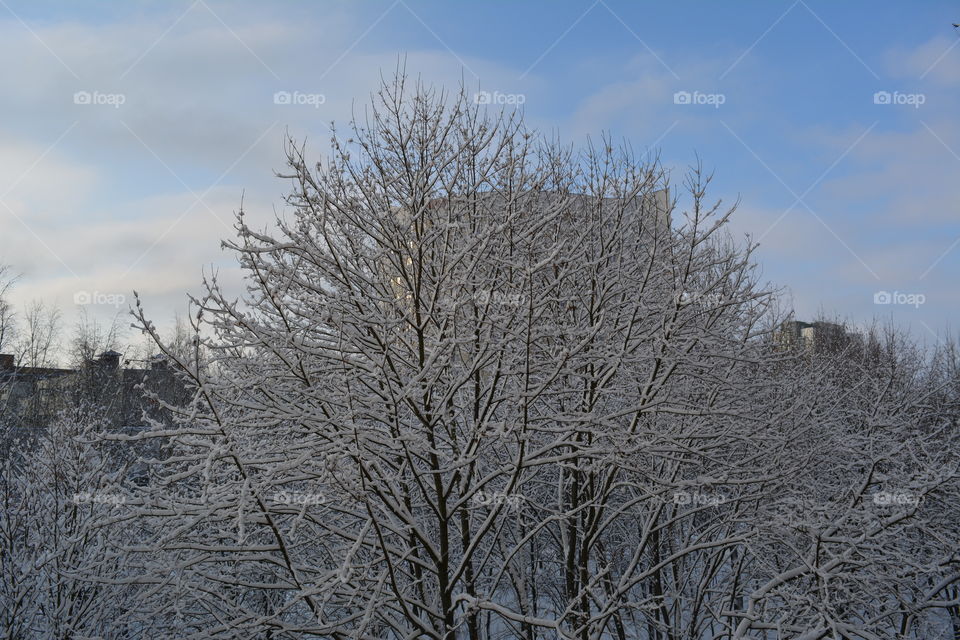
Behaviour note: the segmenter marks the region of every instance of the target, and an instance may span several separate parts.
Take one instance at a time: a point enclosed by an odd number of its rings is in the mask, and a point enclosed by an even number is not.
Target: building
[[[0,354],[0,418],[5,426],[12,424],[17,425],[42,423],[50,419],[61,409],[58,391],[61,379],[75,374],[75,370],[46,367],[16,367],[14,355],[8,354]]]
[[[45,426],[66,411],[96,411],[105,429],[136,430],[145,428],[148,418],[168,423],[172,420],[161,403],[180,404],[188,400],[188,390],[162,356],[155,356],[142,368],[121,366],[122,353],[107,351],[76,369],[16,366],[14,356],[0,353],[0,433],[5,441],[26,435]]]
[[[846,343],[850,336],[843,326],[838,324],[822,321],[806,322],[794,320],[783,322],[777,334],[777,341],[785,345],[800,345],[818,350],[839,347]]]

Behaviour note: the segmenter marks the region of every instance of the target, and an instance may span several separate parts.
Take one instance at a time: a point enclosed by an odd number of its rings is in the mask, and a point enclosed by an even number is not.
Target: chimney
[[[99,364],[104,367],[110,369],[115,369],[119,368],[119,364],[122,354],[111,350],[101,354],[98,359]]]
[[[0,371],[10,370],[14,369],[15,362],[15,358],[13,354],[0,354]]]

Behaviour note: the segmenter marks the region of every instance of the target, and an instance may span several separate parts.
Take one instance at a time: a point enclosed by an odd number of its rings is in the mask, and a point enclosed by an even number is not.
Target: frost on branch
[[[707,201],[708,178],[696,167],[674,188],[655,158],[645,162],[607,140],[575,150],[530,131],[515,113],[492,113],[466,98],[410,84],[403,76],[385,84],[320,166],[310,166],[304,148],[288,142],[288,209],[270,230],[252,229],[239,214],[236,238],[224,242],[246,272],[246,291],[239,301],[226,296],[213,278],[196,299],[194,351],[179,362],[197,392],[166,439],[169,455],[153,462],[162,480],[147,487],[140,515],[153,537],[129,548],[144,586],[144,606],[166,633],[197,637],[450,638],[631,638],[919,637],[957,612],[955,358],[946,352],[934,364],[912,361],[908,347],[876,335],[824,353],[780,343],[775,293],[760,283],[749,245],[731,240],[723,227],[732,211]]]

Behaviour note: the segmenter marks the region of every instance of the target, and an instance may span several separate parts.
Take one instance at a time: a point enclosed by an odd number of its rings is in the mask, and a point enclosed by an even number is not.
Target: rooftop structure
[[[146,368],[121,367],[122,354],[115,351],[106,351],[79,368],[27,367],[16,367],[14,355],[0,353],[0,434],[7,438],[43,427],[65,410],[78,409],[85,405],[103,412],[104,428],[118,428],[143,427],[147,417],[163,421],[168,419],[159,402],[148,397],[143,390],[148,390],[166,402],[176,403],[184,399],[186,389],[162,356],[151,358]]]
[[[807,322],[794,320],[790,320],[782,324],[778,333],[778,339],[781,343],[789,345],[801,345],[811,348],[828,348],[839,345],[849,336],[843,325],[822,321]]]

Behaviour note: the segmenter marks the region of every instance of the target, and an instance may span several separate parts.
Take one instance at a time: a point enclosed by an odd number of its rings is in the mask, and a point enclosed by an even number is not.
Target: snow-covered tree
[[[383,85],[345,138],[334,134],[329,158],[311,167],[302,148],[289,143],[289,213],[268,230],[253,229],[239,212],[236,238],[225,242],[246,274],[246,294],[233,300],[212,275],[193,302],[191,353],[166,348],[139,304],[135,315],[196,389],[191,402],[176,408],[179,426],[153,425],[168,446],[138,504],[148,539],[127,548],[144,587],[143,601],[161,633],[194,637],[691,639],[785,637],[914,637],[932,609],[955,612],[957,534],[948,514],[956,513],[956,374],[861,342],[823,352],[777,341],[776,296],[758,283],[750,244],[731,241],[723,228],[732,211],[707,201],[708,178],[696,167],[672,190],[661,167],[603,139],[578,151],[530,131],[516,113],[491,113],[461,93],[450,95],[398,78]]]
[[[15,338],[15,312],[13,304],[9,299],[9,294],[18,277],[8,265],[0,264],[0,353],[7,353],[9,348],[13,345]]]
[[[54,365],[56,361],[60,334],[61,315],[60,311],[55,305],[51,305],[39,300],[34,300],[25,307],[18,328],[17,361],[21,366],[38,367],[46,367]]]
[[[741,618],[730,638],[752,638],[758,629],[776,630],[772,637],[839,638],[947,638],[942,612],[957,603],[948,591],[960,578],[957,550],[960,530],[948,521],[957,513],[958,466],[956,358],[949,348],[933,353],[933,363],[923,361],[923,354],[895,334],[879,335],[874,330],[862,336],[852,335],[843,349],[825,351],[803,347],[799,358],[780,376],[785,392],[803,400],[794,410],[804,415],[775,457],[790,473],[788,482],[772,483],[758,500],[754,524],[759,533],[748,543],[749,581],[742,589],[744,599],[732,614]]]
[[[123,585],[125,555],[121,550],[135,535],[136,525],[125,518],[131,493],[125,479],[126,464],[109,443],[98,437],[99,423],[95,407],[81,415],[62,415],[33,437],[17,442],[3,460],[0,489],[4,517],[0,518],[0,633],[7,638],[54,638],[136,637],[125,621],[136,596],[136,587]]]

